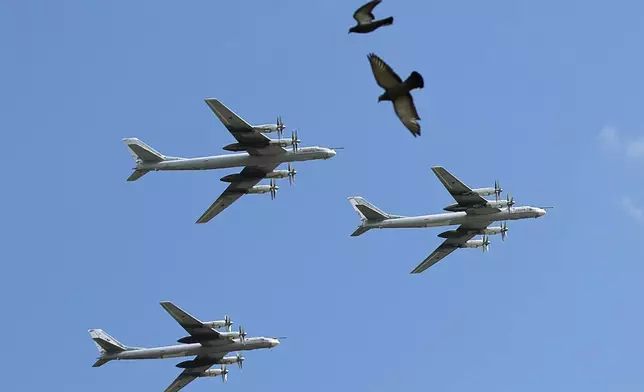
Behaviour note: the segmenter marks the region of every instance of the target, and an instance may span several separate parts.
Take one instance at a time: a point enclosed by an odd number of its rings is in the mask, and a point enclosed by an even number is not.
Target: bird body
[[[404,81],[394,72],[392,68],[376,55],[371,52],[368,57],[374,76],[378,85],[385,90],[383,94],[379,96],[378,102],[385,101],[392,101],[395,113],[406,127],[415,137],[420,135],[421,131],[418,121],[420,119],[410,92],[415,89],[424,88],[424,80],[420,73],[413,71],[408,78]]]
[[[372,12],[372,10],[383,0],[373,0],[361,6],[358,10],[356,10],[353,16],[357,23],[357,24],[349,29],[349,33],[369,33],[381,27],[393,24],[394,18],[390,17],[384,19],[376,20]]]

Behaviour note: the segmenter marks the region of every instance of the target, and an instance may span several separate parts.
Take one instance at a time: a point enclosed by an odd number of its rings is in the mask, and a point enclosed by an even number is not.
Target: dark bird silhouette
[[[357,21],[357,25],[350,28],[348,33],[368,33],[373,31],[380,27],[393,24],[394,17],[378,20],[374,20],[375,18],[371,11],[383,0],[373,0],[361,6],[353,15],[353,18]]]
[[[394,107],[395,113],[406,127],[415,137],[420,135],[421,131],[418,121],[420,119],[410,92],[415,89],[424,87],[424,80],[420,73],[413,71],[408,78],[404,81],[395,73],[391,67],[375,54],[369,53],[368,58],[377,84],[386,91],[378,97],[378,102],[385,101],[391,101]]]

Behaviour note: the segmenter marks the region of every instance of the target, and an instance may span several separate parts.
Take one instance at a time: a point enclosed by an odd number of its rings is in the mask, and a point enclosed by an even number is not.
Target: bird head
[[[353,27],[351,27],[348,32],[348,34],[353,33],[351,32],[355,32],[355,26]]]
[[[390,100],[390,99],[387,94],[386,92],[384,93],[378,97],[378,102]]]

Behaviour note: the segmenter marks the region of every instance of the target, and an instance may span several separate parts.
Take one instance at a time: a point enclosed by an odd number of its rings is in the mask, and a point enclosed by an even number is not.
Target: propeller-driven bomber
[[[278,338],[254,337],[248,337],[241,325],[238,331],[231,331],[232,321],[228,315],[224,320],[208,322],[202,322],[170,302],[161,302],[162,307],[187,331],[189,335],[178,340],[179,345],[150,348],[129,347],[122,344],[100,329],[89,329],[89,334],[96,344],[100,354],[93,367],[99,367],[112,360],[156,359],[195,356],[193,360],[183,361],[175,366],[185,369],[164,392],[177,392],[197,378],[221,376],[224,383],[227,379],[229,371],[225,365],[236,364],[242,369],[242,364],[245,359],[239,352],[259,349],[274,348],[280,343]],[[238,351],[235,356],[226,356],[230,351]],[[215,365],[222,365],[217,369],[209,369]],[[225,333],[216,329],[226,327]]]
[[[230,184],[214,203],[203,213],[196,223],[208,222],[245,194],[268,194],[275,199],[278,188],[276,179],[288,178],[290,185],[294,183],[296,172],[291,165],[292,162],[329,159],[336,155],[334,149],[322,147],[299,147],[300,140],[295,129],[289,138],[282,138],[285,128],[281,116],[277,116],[275,124],[250,125],[217,99],[211,98],[204,100],[237,141],[222,148],[234,154],[192,158],[165,156],[135,137],[123,139],[137,164],[127,181],[136,181],[150,171],[205,170],[244,167],[240,172],[224,176],[220,180]],[[508,231],[507,220],[537,218],[546,215],[545,207],[516,206],[513,197],[500,198],[503,190],[497,180],[494,187],[471,189],[442,167],[436,166],[431,169],[457,202],[444,207],[446,213],[409,217],[385,213],[359,196],[349,197],[350,202],[361,219],[360,226],[350,235],[359,236],[372,229],[395,228],[415,228],[459,225],[456,229],[445,231],[437,235],[446,240],[410,273],[419,274],[459,248],[481,248],[486,253],[490,245],[489,236],[499,234],[504,241]],[[239,351],[273,348],[280,343],[277,338],[255,337],[249,338],[241,325],[237,331],[231,331],[233,323],[229,316],[217,321],[202,322],[170,302],[160,302],[164,309],[189,333],[178,340],[179,345],[151,348],[126,347],[100,329],[88,330],[101,353],[93,367],[99,367],[112,360],[152,359],[196,356],[175,366],[185,369],[164,392],[177,392],[198,377],[220,377],[226,382],[229,372],[226,366],[236,363],[241,370],[244,358]],[[424,80],[419,72],[413,71],[405,81],[377,55],[370,53],[368,57],[375,80],[384,91],[377,101],[391,101],[397,116],[414,137],[421,135],[420,119],[411,94],[412,90],[424,88]],[[372,0],[356,10],[353,16],[357,24],[349,29],[349,33],[370,33],[381,27],[393,24],[393,17],[376,20],[372,12],[383,0]],[[283,162],[288,164],[286,170],[277,169]],[[269,184],[257,185],[263,179],[271,180]],[[504,221],[500,226],[490,226],[493,222]],[[265,135],[277,133],[277,140]],[[495,195],[494,201],[483,197]],[[233,351],[238,351],[235,356],[226,356]],[[472,239],[480,234],[483,239]],[[219,364],[220,368],[210,369]]]
[[[508,231],[507,222],[498,227],[488,227],[492,222],[543,217],[546,213],[545,208],[526,206],[514,207],[515,201],[508,194],[505,200],[501,199],[499,195],[503,192],[497,180],[494,188],[485,188],[471,189],[441,166],[431,167],[437,177],[457,202],[443,208],[447,213],[411,217],[389,214],[382,211],[358,195],[348,199],[361,219],[361,224],[350,236],[358,236],[372,229],[395,228],[417,228],[461,225],[456,229],[443,232],[437,236],[446,239],[438,248],[410,273],[414,274],[421,273],[454,251],[459,248],[482,248],[484,252],[488,250],[489,242],[488,236],[500,234],[504,241]],[[495,195],[495,200],[488,200],[481,196]],[[483,240],[471,240],[478,235],[483,235]]]
[[[204,100],[237,141],[224,147],[226,151],[237,152],[234,154],[194,158],[185,158],[165,156],[135,137],[123,139],[137,164],[127,181],[136,181],[150,171],[205,170],[239,167],[245,167],[241,172],[224,176],[220,180],[231,184],[203,214],[195,223],[205,223],[209,221],[245,194],[260,194],[269,193],[273,200],[279,188],[276,184],[275,179],[289,178],[289,183],[293,185],[296,172],[291,166],[291,162],[329,159],[337,154],[333,149],[322,147],[299,147],[300,140],[295,129],[290,139],[281,139],[282,133],[286,127],[278,115],[276,124],[251,125],[233,112],[217,99],[212,98]],[[281,163],[288,163],[287,170],[275,170]],[[270,179],[270,185],[257,185],[263,178]],[[279,139],[269,139],[266,134],[277,132]],[[284,149],[291,145],[291,149]]]

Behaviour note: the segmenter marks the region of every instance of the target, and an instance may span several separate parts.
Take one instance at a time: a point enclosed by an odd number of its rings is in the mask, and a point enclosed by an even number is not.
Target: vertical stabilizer
[[[106,355],[118,353],[127,350],[127,347],[122,344],[112,337],[100,329],[90,329],[88,332],[99,350],[100,356],[96,362],[94,363],[93,367],[99,367],[108,362],[110,360],[102,358]]]
[[[364,224],[368,222],[376,222],[388,219],[399,218],[402,216],[387,214],[360,196],[348,197],[353,208],[359,216],[361,220],[361,224],[350,236],[360,236],[372,228],[364,227]]]

